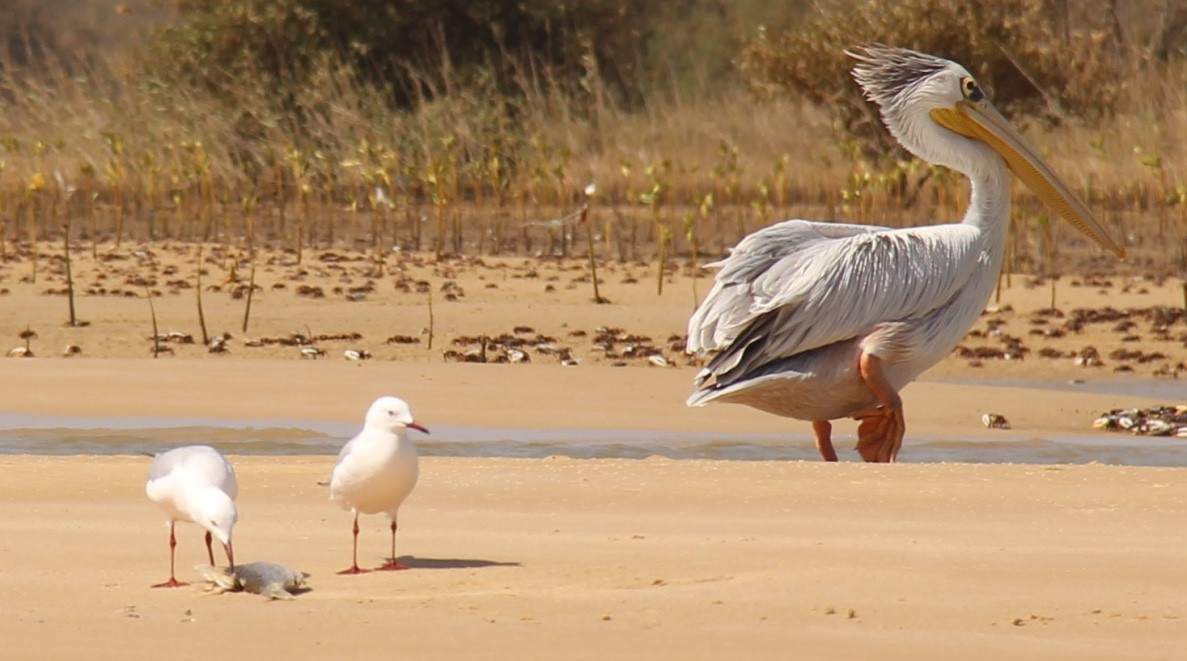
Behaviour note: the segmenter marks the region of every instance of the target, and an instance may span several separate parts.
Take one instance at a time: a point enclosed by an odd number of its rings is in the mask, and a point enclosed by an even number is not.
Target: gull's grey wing
[[[150,481],[164,477],[174,470],[175,467],[181,463],[182,458],[177,455],[170,452],[166,452],[155,456],[149,468],[148,477]]]
[[[148,479],[153,480],[166,476],[195,454],[209,452],[210,448],[202,446],[185,446],[176,448],[154,455],[154,459],[149,468]]]
[[[346,443],[341,449],[336,459],[334,467],[331,471],[330,475],[325,480],[317,482],[319,486],[330,486],[332,481],[334,472],[343,461],[343,460],[350,452],[358,436],[356,436]]]
[[[149,482],[168,476],[181,465],[188,464],[187,469],[203,476],[212,485],[221,489],[232,499],[236,498],[238,489],[237,479],[233,465],[222,454],[212,447],[203,445],[194,445],[175,448],[156,455],[149,469],[148,478]]]
[[[357,438],[357,436],[346,443],[341,449],[335,461],[335,468],[342,463],[343,459],[350,453]]]

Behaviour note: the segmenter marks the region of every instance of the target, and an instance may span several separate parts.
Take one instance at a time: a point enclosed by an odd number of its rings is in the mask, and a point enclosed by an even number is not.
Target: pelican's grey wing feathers
[[[887,230],[877,226],[790,220],[764,228],[745,237],[731,252],[728,258],[705,266],[719,269],[712,289],[690,319],[688,330],[688,351],[696,353],[722,348],[730,344],[740,330],[753,319],[753,286],[781,262],[785,262],[781,268],[784,272],[810,260],[814,247],[828,240]]]
[[[699,385],[712,375],[719,385],[737,380],[763,364],[870,332],[875,325],[918,317],[948,302],[982,260],[969,253],[980,250],[979,229],[963,225],[944,225],[893,230],[850,225],[827,236],[820,231],[831,224],[790,221],[780,224],[793,226],[766,233],[766,240],[787,239],[775,246],[764,246],[765,266],[758,265],[753,248],[741,257],[748,265],[730,264],[736,257],[727,258],[721,272],[745,276],[732,282],[719,281],[690,322],[690,349],[695,346],[691,336],[697,335],[696,349],[721,349],[697,378]],[[750,238],[763,240],[761,231]]]

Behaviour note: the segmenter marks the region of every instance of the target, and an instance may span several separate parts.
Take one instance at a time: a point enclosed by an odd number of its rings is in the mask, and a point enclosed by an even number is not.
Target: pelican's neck
[[[898,376],[904,384],[945,356],[959,343],[987,305],[996,287],[1004,255],[1010,215],[1009,173],[1002,160],[995,155],[973,173],[967,173],[971,181],[972,193],[970,203],[962,223],[977,228],[981,235],[981,249],[975,265],[952,299],[932,312],[923,324],[920,331],[925,339],[918,344],[926,355],[914,364],[919,371],[906,371]],[[995,167],[985,167],[991,161]]]
[[[985,249],[991,257],[992,262],[997,263],[1003,254],[1010,220],[1010,174],[1003,160],[994,153],[992,156],[979,162],[980,167],[966,173],[971,183],[971,199],[963,220],[963,224],[974,226],[982,232],[986,240]]]

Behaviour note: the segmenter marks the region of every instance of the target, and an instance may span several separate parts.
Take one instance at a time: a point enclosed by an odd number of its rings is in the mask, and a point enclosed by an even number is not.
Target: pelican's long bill
[[[962,135],[985,143],[1003,158],[1012,172],[1055,212],[1103,247],[1114,252],[1123,259],[1126,251],[1112,238],[1082,201],[1059,179],[1016,129],[986,101],[961,100],[952,108],[935,108],[930,111],[931,118],[942,126]]]

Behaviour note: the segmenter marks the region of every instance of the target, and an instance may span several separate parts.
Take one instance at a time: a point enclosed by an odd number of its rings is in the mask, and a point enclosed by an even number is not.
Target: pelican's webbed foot
[[[882,361],[876,356],[863,352],[859,360],[860,373],[863,380],[881,404],[879,407],[859,412],[852,417],[860,421],[858,432],[859,438],[857,449],[866,462],[894,462],[902,445],[905,432],[905,422],[901,397],[886,380],[882,372]]]
[[[865,461],[885,463],[895,461],[905,433],[905,426],[901,410],[880,407],[858,413],[853,417],[861,422],[858,430],[859,440],[856,449]]]

